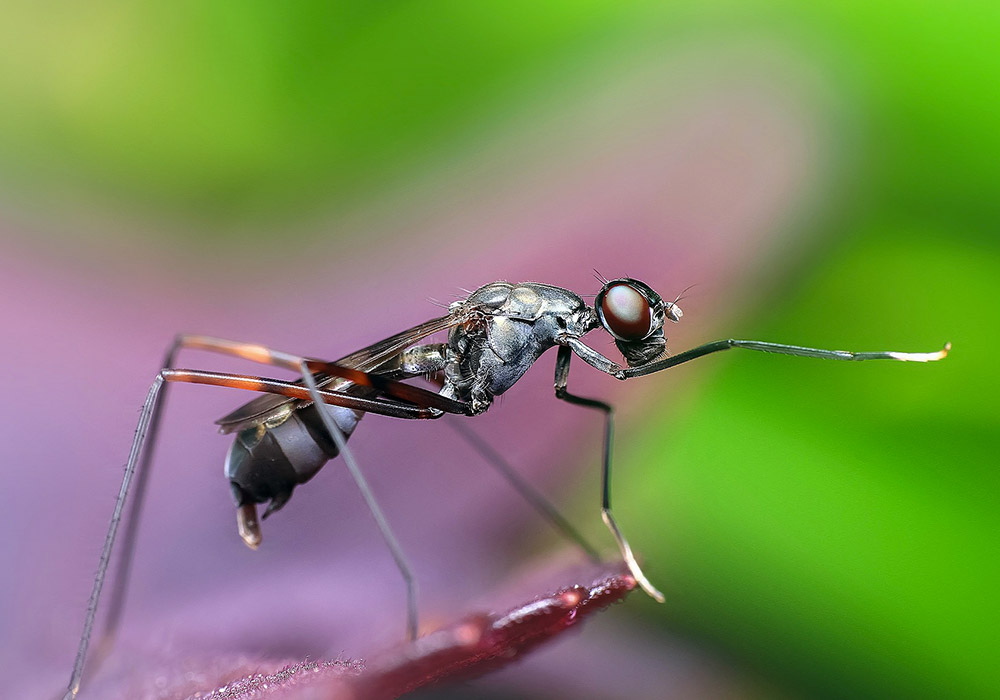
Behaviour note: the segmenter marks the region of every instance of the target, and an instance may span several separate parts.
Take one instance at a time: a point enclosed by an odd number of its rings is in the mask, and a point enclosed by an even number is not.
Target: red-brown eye
[[[623,282],[609,286],[603,293],[600,302],[601,315],[607,329],[619,339],[627,341],[638,341],[647,337],[652,329],[652,316],[649,300],[632,285]]]

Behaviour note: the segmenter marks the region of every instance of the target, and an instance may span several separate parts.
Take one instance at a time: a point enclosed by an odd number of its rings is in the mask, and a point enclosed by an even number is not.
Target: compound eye
[[[632,285],[622,282],[610,286],[604,291],[600,300],[601,317],[606,328],[616,337],[625,341],[639,341],[647,337],[652,332],[652,311],[648,298]]]

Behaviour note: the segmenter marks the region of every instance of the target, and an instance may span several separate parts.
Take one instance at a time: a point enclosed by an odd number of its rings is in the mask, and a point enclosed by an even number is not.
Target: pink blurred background
[[[691,284],[682,325],[668,329],[687,347],[707,338],[754,298],[762,267],[792,218],[808,208],[814,193],[821,126],[804,105],[805,86],[771,78],[752,52],[749,63],[712,69],[695,84],[676,78],[698,54],[677,56],[651,70],[604,76],[600,88],[532,115],[533,126],[485,136],[477,149],[446,163],[428,178],[321,221],[306,238],[276,230],[263,241],[141,243],[123,228],[97,237],[33,235],[23,217],[7,217],[0,258],[1,314],[9,341],[0,347],[0,366],[5,368],[4,447],[7,535],[0,541],[8,567],[3,657],[17,697],[35,696],[59,686],[68,672],[96,559],[141,401],[168,341],[176,331],[208,333],[332,359],[439,313],[430,300],[446,303],[493,279],[545,281],[592,295],[599,287],[593,275],[637,277],[670,298]],[[269,658],[363,656],[398,639],[403,623],[402,586],[358,495],[337,461],[296,494],[286,510],[264,524],[265,545],[252,554],[236,538],[232,503],[220,469],[228,440],[215,434],[211,421],[251,397],[212,388],[179,387],[173,391],[155,468],[119,650],[126,666],[144,656],[242,652]],[[453,620],[477,597],[528,564],[521,542],[538,539],[545,526],[443,425],[368,417],[351,442],[417,571],[425,624]],[[559,502],[585,489],[590,508],[574,517],[597,520],[598,419],[552,399],[552,360],[545,359],[474,426]],[[692,696],[709,697],[728,682],[710,661],[677,648],[685,664],[654,664],[630,681],[607,684],[603,697],[636,697],[659,682],[693,679]],[[581,365],[572,374],[574,390],[615,400],[623,422],[690,374],[621,386]],[[581,674],[545,658],[510,672],[581,691],[601,681],[601,674]],[[567,658],[607,644],[609,633],[632,654],[644,654],[641,633],[618,633],[612,621],[609,630],[578,637],[551,653]],[[179,365],[270,374],[261,368],[190,352]],[[595,339],[597,349],[612,353],[610,340]]]

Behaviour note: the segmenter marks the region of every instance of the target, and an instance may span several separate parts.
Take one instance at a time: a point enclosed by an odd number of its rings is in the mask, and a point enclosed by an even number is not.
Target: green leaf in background
[[[262,215],[302,215],[297,209],[341,205],[428,160],[439,159],[463,141],[461,133],[490,125],[521,99],[532,74],[585,48],[602,44],[619,9],[599,3],[314,3],[212,2],[55,4],[43,12],[29,2],[6,9],[0,35],[0,162],[8,180],[43,188],[50,196],[64,189],[115,198],[119,207],[144,207],[161,215],[171,211],[201,218],[217,227]]]
[[[933,365],[824,362],[738,352],[700,361],[716,365],[699,369],[710,377],[694,400],[665,406],[629,448],[621,448],[620,508],[628,512],[655,580],[670,581],[671,603],[656,611],[742,656],[763,664],[826,697],[988,697],[997,684],[995,621],[1000,519],[996,462],[1000,414],[988,408],[1000,391],[992,355],[1000,339],[996,326],[981,319],[978,299],[996,296],[999,257],[945,242],[944,235],[904,236],[898,229],[852,243],[816,271],[774,321],[765,320],[752,331],[755,338],[839,348],[931,350],[949,338],[956,348],[947,360]]]
[[[366,202],[375,210],[393,184],[403,187],[483,145],[477,136],[503,128],[610,60],[635,61],[684,43],[714,47],[744,40],[775,49],[775,56],[799,56],[836,105],[848,105],[842,159],[841,188],[820,198],[827,217],[800,222],[797,241],[823,231],[822,251],[760,251],[747,269],[777,268],[766,306],[733,324],[733,335],[833,348],[927,351],[953,341],[953,356],[934,365],[824,362],[735,351],[674,370],[675,378],[697,373],[706,381],[674,395],[667,375],[651,380],[668,388],[643,425],[623,425],[616,455],[616,509],[655,582],[669,593],[665,607],[632,598],[628,607],[651,623],[705,640],[780,688],[820,698],[994,698],[1000,696],[997,666],[997,535],[1000,531],[998,317],[1000,293],[1000,4],[835,1],[671,3],[649,0],[618,2],[241,2],[214,0],[138,4],[111,0],[39,3],[10,0],[0,25],[0,207],[79,222],[78,211],[106,211],[149,224],[123,227],[141,246],[155,229],[160,236],[231,240],[235,231],[288,232],[298,220]]]

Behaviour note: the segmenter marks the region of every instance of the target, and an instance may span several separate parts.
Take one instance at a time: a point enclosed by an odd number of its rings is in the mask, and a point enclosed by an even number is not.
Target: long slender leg
[[[497,471],[514,489],[522,497],[533,507],[562,535],[576,544],[593,563],[601,563],[601,558],[597,551],[584,537],[558,510],[548,499],[521,476],[503,457],[475,432],[471,430],[463,423],[456,419],[445,421]]]
[[[307,401],[314,401],[313,394],[301,383],[248,375],[185,369],[163,370],[164,378],[168,381],[191,383],[226,387],[264,393],[271,393]],[[370,398],[348,394],[333,390],[318,388],[318,395],[324,403],[341,406],[392,417],[407,418],[438,418],[442,411],[436,408],[429,408],[409,402],[402,402],[390,399]],[[466,403],[449,399],[455,407],[453,412],[465,414],[470,407]]]
[[[554,528],[561,534],[578,546],[589,560],[596,564],[602,561],[599,553],[586,539],[559,511],[549,499],[520,475],[516,469],[496,450],[478,434],[460,420],[447,420],[446,422],[492,467]],[[443,377],[430,378],[431,383],[439,387],[443,386]]]
[[[161,421],[161,417],[169,390],[169,383],[162,386],[152,408],[145,446],[136,469],[136,480],[132,501],[119,548],[121,553],[108,599],[104,627],[90,661],[89,670],[92,675],[100,668],[110,652],[117,634],[126,602],[138,529],[147,490],[152,459],[156,449]],[[161,368],[172,368],[178,351],[182,346],[182,336],[177,336],[171,343],[164,357]]]
[[[889,351],[871,352],[861,352],[821,349],[758,341],[729,339],[714,341],[675,355],[667,357],[639,366],[624,368],[574,337],[566,337],[559,340],[584,361],[599,370],[622,380],[654,373],[706,355],[735,348],[805,357],[846,361],[861,361],[881,359],[914,362],[929,362],[943,359],[951,349],[951,344],[947,343],[942,350],[926,353],[909,353]]]
[[[468,413],[468,405],[434,392],[372,373],[365,372],[328,362],[310,359],[305,359],[302,363],[312,371],[346,379],[357,385],[374,388],[381,394],[429,408],[433,408],[450,413]]]
[[[163,406],[163,391],[166,382],[180,382],[211,385],[284,395],[290,397],[358,409],[367,412],[403,418],[436,418],[441,414],[436,410],[391,400],[357,397],[315,387],[307,388],[291,382],[251,376],[183,369],[163,369],[156,377],[143,406],[122,482],[98,565],[71,678],[64,699],[72,700],[79,690],[98,606],[114,544],[131,484],[138,467],[145,464],[149,438],[153,436],[151,427],[158,424],[158,415]],[[119,620],[123,603],[120,599],[113,604],[117,608],[115,625]],[[415,620],[411,613],[409,627],[415,630]],[[116,633],[116,627],[107,629],[105,636]],[[307,372],[309,384],[313,378]]]
[[[79,690],[99,601],[113,546],[122,515],[130,485],[149,430],[150,424],[164,381],[163,375],[157,375],[151,387],[142,408],[121,485],[100,557],[92,591],[89,599],[83,628],[73,670],[64,700],[73,700]]]
[[[162,386],[152,407],[145,445],[135,470],[137,475],[132,503],[125,521],[125,529],[119,546],[121,553],[108,600],[104,626],[90,662],[90,673],[100,668],[110,652],[117,634],[126,602],[138,528],[148,487],[150,467],[157,444],[162,415],[169,390],[169,383]],[[185,336],[177,335],[173,340],[167,350],[161,364],[161,368],[172,368],[178,352],[184,345]]]
[[[192,347],[231,353],[248,359],[275,364],[300,371],[311,398],[317,404],[324,400],[313,375],[315,371],[346,379],[358,385],[372,387],[384,394],[428,408],[457,413],[466,413],[466,407],[463,403],[414,386],[332,363],[296,356],[257,345],[251,345],[201,336],[190,336],[187,343]],[[407,599],[407,628],[410,639],[416,639],[418,625],[417,614],[415,580],[400,546],[358,465],[342,433],[328,414],[322,411],[318,413],[330,437],[336,445],[369,508],[405,582]]]
[[[584,554],[592,563],[599,564],[602,560],[599,553],[573,525],[563,516],[552,502],[521,475],[504,457],[479,435],[460,420],[445,420],[449,425],[492,467],[556,530],[579,547]],[[439,387],[443,386],[443,377],[428,378],[431,383]]]
[[[666,369],[691,360],[713,353],[738,348],[763,352],[815,358],[848,361],[861,361],[883,359],[902,361],[925,362],[936,361],[946,357],[951,347],[950,343],[946,344],[942,350],[928,353],[908,353],[888,351],[874,352],[859,352],[821,349],[751,340],[726,339],[705,344],[679,354],[636,367],[623,370],[624,378],[641,376]]]
[[[569,346],[560,346],[558,351],[555,375],[555,392],[557,397],[570,403],[600,410],[605,414],[605,429],[602,466],[602,519],[614,537],[624,560],[632,575],[647,594],[662,604],[665,599],[662,593],[654,587],[642,571],[629,545],[611,511],[611,458],[613,442],[613,407],[602,401],[576,396],[566,390],[572,354]]]
[[[452,413],[464,413],[466,407],[461,403],[427,390],[368,372],[326,361],[297,355],[255,344],[197,335],[179,336],[175,344],[187,348],[204,350],[237,357],[264,364],[282,367],[299,373],[304,361],[310,371],[346,379],[360,386],[372,387],[387,396]]]
[[[121,541],[119,560],[106,605],[107,609],[103,630],[90,661],[90,672],[94,673],[103,663],[113,646],[127,600],[128,586],[135,549],[136,538],[147,491],[152,460],[157,445],[162,415],[169,392],[169,381],[161,389],[153,406],[144,449],[136,469],[136,479],[132,500]],[[227,341],[213,343],[206,337],[180,334],[174,337],[165,354],[161,365],[162,369],[172,369],[178,353],[183,348],[212,350],[270,364],[268,360],[271,354],[264,348],[253,351],[255,346]]]
[[[132,502],[124,525],[116,574],[112,579],[103,629],[89,664],[91,674],[100,667],[113,646],[125,606],[139,523],[146,494],[152,456],[155,451],[162,412],[169,390],[169,383],[162,388],[153,409],[145,447],[137,466]],[[298,371],[304,358],[260,345],[198,335],[177,335],[165,354],[162,365],[163,369],[172,369],[178,353],[181,349],[198,349],[242,358],[251,361]],[[464,408],[460,403],[426,390],[318,360],[308,360],[311,370],[345,378],[355,383],[373,387],[390,395],[422,406],[450,412],[464,412]]]
[[[401,574],[405,583],[407,600],[407,634],[411,641],[416,639],[418,627],[415,580],[404,554],[384,514],[353,456],[352,451],[348,448],[346,439],[327,411],[320,411],[319,414],[329,435],[336,445],[360,491]],[[301,365],[304,380],[314,401],[318,403],[323,399],[304,360]]]

